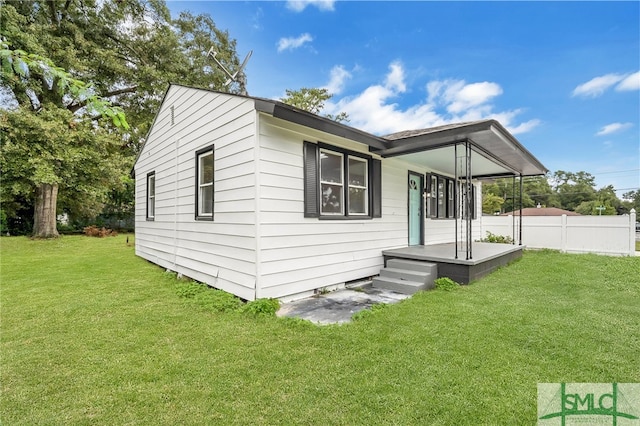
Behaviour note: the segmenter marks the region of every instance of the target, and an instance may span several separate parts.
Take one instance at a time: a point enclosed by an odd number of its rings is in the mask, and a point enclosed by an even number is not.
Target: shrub
[[[190,281],[188,282],[181,282],[179,281],[176,287],[176,292],[179,297],[186,298],[194,298],[198,294],[203,292],[207,290],[207,287],[205,285]]]
[[[440,277],[435,280],[435,288],[441,290],[447,291],[451,291],[456,289],[459,287],[459,283],[458,283],[447,277]]]
[[[241,308],[242,312],[251,314],[256,315],[275,315],[281,305],[277,299],[266,298],[262,298],[247,303]]]
[[[205,291],[198,292],[194,295],[193,300],[202,307],[215,312],[231,312],[239,310],[242,304],[241,300],[235,296],[222,290],[207,288],[203,285],[205,287]]]
[[[497,235],[487,231],[487,237],[480,240],[480,242],[499,243],[511,244],[514,242],[512,238],[508,236]]]
[[[173,272],[167,271],[167,275],[173,275],[177,281],[176,284],[176,292],[179,297],[192,300],[196,304],[210,311],[217,312],[238,312],[255,315],[256,316],[261,315],[272,316],[278,311],[280,304],[277,299],[258,299],[254,301],[243,303],[242,300],[230,293],[210,287],[208,285],[189,280],[177,278],[177,274]]]
[[[99,228],[94,225],[84,227],[83,231],[86,236],[97,237],[102,238],[108,236],[118,236],[117,232],[103,227]]]

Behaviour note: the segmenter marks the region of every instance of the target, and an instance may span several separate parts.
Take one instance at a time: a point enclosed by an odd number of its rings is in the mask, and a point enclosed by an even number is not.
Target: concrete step
[[[426,290],[434,287],[433,282],[429,283],[424,283],[380,276],[378,277],[374,277],[372,281],[372,286],[375,288],[380,288],[393,291],[404,294],[413,294],[419,291]]]
[[[437,276],[437,264],[433,263],[403,259],[388,259],[386,266],[387,268],[396,269],[424,272],[434,274],[432,275]]]
[[[387,267],[380,271],[380,276],[384,278],[391,278],[422,283],[427,283],[432,273],[412,270],[391,268]]]

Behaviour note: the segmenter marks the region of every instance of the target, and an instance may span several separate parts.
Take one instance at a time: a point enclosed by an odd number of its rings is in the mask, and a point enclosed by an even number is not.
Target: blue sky
[[[277,99],[283,97],[287,88],[326,87],[334,96],[324,112],[335,114],[345,110],[350,116],[350,125],[378,135],[404,130],[432,127],[446,123],[495,118],[508,128],[550,171],[586,171],[595,176],[597,187],[612,184],[619,194],[640,188],[640,2],[491,2],[237,1],[167,2],[174,15],[183,10],[211,15],[219,29],[227,30],[236,43],[240,60],[252,49],[253,54],[246,68],[249,95]]]

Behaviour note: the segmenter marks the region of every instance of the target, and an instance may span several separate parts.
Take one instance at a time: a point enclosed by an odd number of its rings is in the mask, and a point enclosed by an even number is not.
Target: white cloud
[[[598,136],[602,136],[607,135],[625,130],[633,126],[633,124],[631,123],[623,123],[615,122],[617,123],[612,123],[604,126],[595,134]]]
[[[524,109],[516,109],[496,112],[490,101],[504,92],[498,83],[490,82],[467,83],[463,80],[454,79],[430,81],[426,86],[426,99],[414,105],[404,108],[393,101],[408,90],[405,80],[405,71],[402,64],[396,61],[389,65],[389,70],[381,84],[369,86],[358,94],[328,101],[322,113],[335,115],[345,111],[350,117],[350,125],[374,134],[382,135],[404,130],[427,128],[450,123],[488,119],[496,119],[514,134],[529,132],[541,123],[537,118],[524,122],[518,122],[517,118]]]
[[[626,77],[616,86],[615,91],[627,91],[640,90],[640,71],[632,74]]]
[[[508,130],[514,135],[525,133],[529,132],[530,131],[542,123],[539,119],[534,119],[521,123],[514,127],[509,127]]]
[[[394,62],[389,66],[391,70],[387,76],[385,82],[385,86],[392,90],[394,89],[401,93],[406,91],[406,86],[404,82],[404,71],[401,63],[397,62]]]
[[[313,37],[308,33],[304,33],[297,37],[281,38],[278,42],[277,47],[278,45],[278,52],[281,52],[285,50],[292,50],[300,47],[305,43],[313,41]]]
[[[487,103],[493,98],[503,93],[502,89],[497,83],[486,82],[466,84],[464,81],[456,81],[451,84],[445,84],[443,95],[444,100],[448,103],[447,110],[451,113],[456,114]]]
[[[333,11],[335,2],[334,0],[288,0],[287,3],[287,8],[296,12],[301,12],[308,6],[313,6],[317,7],[320,11]]]
[[[252,28],[255,30],[262,30],[263,26],[262,21],[264,14],[262,7],[258,7],[255,12],[252,16],[251,20],[252,22]]]
[[[323,88],[326,88],[330,94],[335,95],[340,94],[342,91],[346,80],[352,77],[351,73],[349,71],[345,70],[343,66],[339,65],[333,67],[330,73],[330,82]]]
[[[632,74],[616,74],[612,73],[596,77],[583,84],[577,86],[572,93],[572,96],[591,97],[597,97],[602,95],[607,90],[614,86],[616,91],[625,91],[640,90],[640,71]]]

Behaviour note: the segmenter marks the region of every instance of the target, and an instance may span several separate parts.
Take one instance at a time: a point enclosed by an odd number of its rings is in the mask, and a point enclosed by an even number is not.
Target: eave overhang
[[[384,157],[399,157],[408,162],[428,167],[448,175],[460,174],[460,158],[464,155],[467,143],[471,151],[471,174],[473,178],[513,176],[534,176],[546,174],[548,170],[496,120],[485,120],[468,123],[452,124],[429,129],[403,132],[385,136],[387,148],[381,150],[372,148],[370,150]]]
[[[203,90],[218,94],[245,98],[253,101],[256,111],[267,114],[279,119],[364,144],[369,147],[370,151],[384,158],[398,157],[411,164],[453,176],[460,176],[460,157],[467,146],[471,149],[471,178],[514,176],[534,176],[546,174],[548,170],[528,151],[497,120],[485,120],[467,123],[452,124],[426,129],[401,132],[382,137],[371,134],[328,118],[316,115],[276,100],[248,96],[186,86],[182,86],[197,90]],[[181,86],[177,84],[171,84],[164,96],[163,103],[171,86]]]
[[[365,144],[374,149],[385,149],[387,146],[382,138],[343,124],[334,120],[304,111],[281,102],[277,101],[255,98],[255,105],[257,110],[268,114],[276,118],[317,130],[337,136]]]

